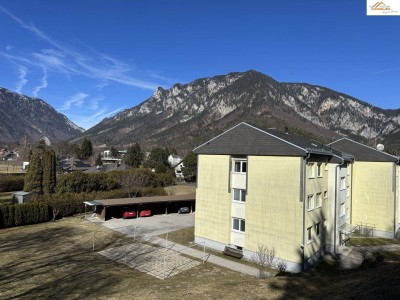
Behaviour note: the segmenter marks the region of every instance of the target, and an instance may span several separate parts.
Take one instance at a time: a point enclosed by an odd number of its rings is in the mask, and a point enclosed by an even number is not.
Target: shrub
[[[39,202],[30,202],[28,203],[12,205],[6,205],[0,206],[0,228],[5,228],[23,225],[27,225],[45,222],[49,221],[48,205],[47,203]]]
[[[22,175],[15,175],[11,176],[0,176],[0,192],[20,191],[23,190],[24,186],[24,176]]]
[[[103,191],[107,191],[115,189],[119,187],[119,185],[116,180],[112,177],[105,173],[84,173],[80,171],[79,171],[59,176],[57,186],[57,193],[77,193],[84,192]]]
[[[175,178],[173,174],[169,172],[167,173],[158,173],[156,174],[156,178],[157,186],[165,187],[167,186],[171,186],[175,184]]]

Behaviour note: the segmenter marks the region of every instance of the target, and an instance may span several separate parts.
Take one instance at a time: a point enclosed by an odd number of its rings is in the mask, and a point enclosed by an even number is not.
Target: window
[[[234,172],[239,173],[246,173],[247,171],[247,161],[234,161]]]
[[[345,214],[345,203],[341,203],[340,206],[340,217],[344,216]]]
[[[342,190],[346,188],[346,178],[345,177],[341,177],[340,182],[340,189]]]
[[[232,218],[233,222],[232,220],[232,229],[236,231],[245,232],[245,220],[243,219],[236,218]]]
[[[349,197],[350,195],[350,186],[347,186],[346,196]]]
[[[325,163],[325,171],[328,171],[329,169],[329,164],[327,163]]]
[[[313,196],[312,194],[308,196],[307,203],[307,209],[310,210],[308,211],[313,210],[314,206],[314,201]]]
[[[322,199],[321,193],[317,193],[316,196],[316,206],[317,208],[322,206],[322,201],[321,197]]]
[[[320,237],[321,235],[320,227],[320,223],[316,223],[318,224],[315,224],[315,232],[317,237]]]
[[[314,178],[315,176],[314,163],[309,163],[308,166],[308,178]]]
[[[325,190],[323,195],[325,200],[326,199],[328,198],[328,192],[326,191]]]
[[[246,200],[246,192],[245,190],[237,189],[233,189],[233,199],[234,201],[245,202]]]
[[[307,228],[307,243],[311,243],[312,241],[312,227],[308,227],[310,228]]]
[[[317,165],[317,175],[318,177],[322,177],[322,165],[323,164],[319,163]]]

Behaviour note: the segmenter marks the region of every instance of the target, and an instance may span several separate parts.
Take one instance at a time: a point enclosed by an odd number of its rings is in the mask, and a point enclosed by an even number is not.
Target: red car
[[[152,215],[152,213],[150,209],[146,207],[142,207],[140,210],[139,216],[142,217],[148,217]]]
[[[123,214],[123,219],[131,218],[135,218],[136,216],[136,211],[124,211]]]

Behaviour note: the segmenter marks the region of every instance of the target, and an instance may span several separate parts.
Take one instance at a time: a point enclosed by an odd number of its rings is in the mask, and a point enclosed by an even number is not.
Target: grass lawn
[[[400,240],[398,239],[392,239],[373,237],[366,237],[355,235],[354,235],[346,242],[346,246],[379,246],[393,244],[400,244]]]
[[[0,299],[182,299],[304,299],[317,298],[332,299],[346,298],[369,299],[397,298],[400,293],[400,276],[399,271],[400,253],[390,253],[390,263],[388,258],[374,267],[364,266],[356,271],[335,271],[329,272],[314,270],[301,275],[280,276],[261,280],[206,263],[165,280],[160,280],[107,259],[96,252],[105,248],[123,245],[132,242],[128,237],[98,225],[83,220],[78,217],[72,217],[53,222],[0,230]],[[92,252],[92,237],[96,229],[96,251]],[[187,240],[187,234],[181,234],[181,241]]]
[[[12,162],[1,162],[0,165],[0,173],[21,173],[21,169],[22,163]]]
[[[7,204],[12,202],[12,194],[15,192],[2,192],[4,193],[0,193],[0,204]]]
[[[194,184],[177,184],[177,185],[166,187],[164,188],[168,195],[182,195],[195,194],[196,192],[196,188]]]

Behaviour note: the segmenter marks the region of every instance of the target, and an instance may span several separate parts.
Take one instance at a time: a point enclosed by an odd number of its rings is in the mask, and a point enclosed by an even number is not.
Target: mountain
[[[264,74],[254,71],[230,73],[226,75],[200,79],[187,84],[176,84],[167,90],[159,87],[151,97],[139,105],[121,112],[111,118],[107,118],[84,133],[96,144],[126,145],[136,141],[147,147],[155,145],[163,145],[183,150],[192,148],[241,121],[245,121],[261,128],[276,128],[289,131],[294,134],[327,142],[344,135],[365,142],[372,141],[389,143],[393,145],[400,145],[400,110],[389,110],[376,107],[347,95],[324,87],[301,83],[281,83]]]
[[[17,93],[12,92],[4,88],[0,88],[0,142],[18,142],[25,138],[30,142],[35,142],[40,139],[44,139],[51,142],[62,140],[70,139],[81,134],[84,130],[72,122],[64,115],[58,112],[51,106],[41,99],[28,97]]]

